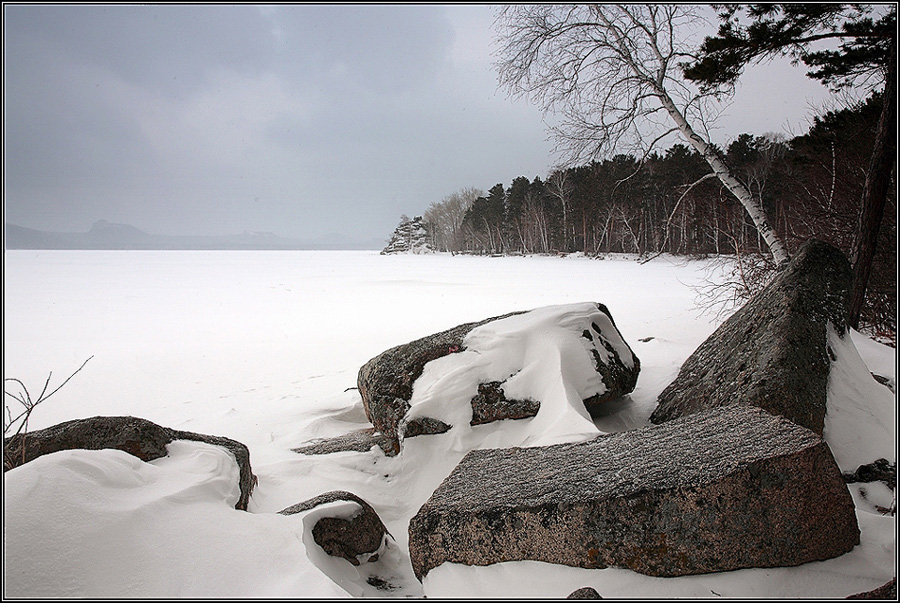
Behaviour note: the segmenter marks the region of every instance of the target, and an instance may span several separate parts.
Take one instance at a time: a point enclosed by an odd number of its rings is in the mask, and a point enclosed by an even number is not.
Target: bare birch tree
[[[562,211],[562,251],[568,251],[571,249],[569,243],[568,208],[572,185],[569,181],[569,170],[561,169],[553,172],[546,182],[547,191],[560,202]]]
[[[497,16],[498,45],[496,66],[501,85],[517,96],[529,98],[538,104],[546,114],[556,115],[561,121],[550,130],[558,142],[557,149],[571,162],[584,162],[616,153],[633,144],[646,156],[655,145],[672,134],[678,133],[705,159],[714,174],[741,203],[767,245],[776,263],[780,264],[790,259],[785,246],[767,220],[762,204],[732,172],[711,143],[706,126],[711,93],[702,93],[683,79],[679,63],[692,57],[685,43],[685,32],[699,21],[693,7],[685,5],[544,5],[526,4],[501,7]]]
[[[466,213],[477,198],[484,195],[482,190],[472,187],[462,189],[447,196],[440,202],[432,203],[423,215],[431,234],[433,247],[440,251],[459,252],[463,247],[463,223]]]

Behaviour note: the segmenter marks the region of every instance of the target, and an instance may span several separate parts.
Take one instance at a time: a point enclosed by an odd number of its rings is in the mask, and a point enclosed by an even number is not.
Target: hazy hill
[[[359,241],[343,235],[331,234],[322,236],[314,240],[303,240],[284,238],[269,232],[246,231],[240,234],[217,236],[178,236],[150,234],[131,225],[111,223],[101,219],[86,233],[41,231],[7,223],[5,230],[5,249],[83,249],[106,250],[292,250],[321,249],[348,250],[379,249],[385,244],[383,240]]]

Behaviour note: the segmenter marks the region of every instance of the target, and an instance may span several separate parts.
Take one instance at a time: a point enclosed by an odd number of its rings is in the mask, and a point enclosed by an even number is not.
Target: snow
[[[608,341],[626,366],[634,367],[632,353],[607,316],[593,303],[584,302],[538,308],[479,326],[466,335],[463,351],[448,355],[428,363],[415,383],[407,419],[431,417],[452,425],[456,450],[470,450],[475,446],[462,442],[472,436],[472,406],[465,402],[477,395],[479,383],[500,382],[507,398],[539,400],[541,405],[537,415],[527,423],[519,438],[501,443],[494,438],[492,445],[500,447],[547,445],[581,440],[596,436],[599,432],[581,401],[606,391],[606,387],[594,367],[593,350],[606,362],[612,356],[599,341]],[[596,335],[592,325],[599,325],[601,333]],[[584,331],[592,335],[590,343],[583,335]]]
[[[5,258],[4,372],[38,393],[51,370],[54,387],[92,355],[82,371],[31,415],[30,430],[93,415],[136,415],[168,427],[233,438],[247,445],[258,482],[247,512],[235,510],[237,467],[226,450],[194,442],[172,442],[168,456],[146,464],[122,452],[73,450],[47,455],[4,474],[5,595],[37,597],[564,597],[578,587],[592,586],[605,597],[841,597],[880,586],[895,574],[895,521],[875,508],[891,504],[894,494],[876,484],[852,487],[862,534],[861,544],[842,557],[792,568],[752,569],[681,578],[652,578],[622,569],[586,570],[529,561],[484,567],[439,566],[421,584],[413,577],[406,551],[408,521],[469,449],[570,440],[647,425],[657,394],[674,378],[682,361],[718,326],[715,318],[695,310],[695,289],[709,279],[708,263],[663,256],[643,265],[628,257],[484,257],[317,251],[277,252],[182,252],[6,251]],[[469,334],[474,348],[491,328],[507,337],[509,345],[488,345],[478,353],[449,355],[462,376],[472,367],[503,379],[520,394],[546,388],[555,410],[529,419],[455,428],[444,434],[407,439],[399,456],[387,458],[378,450],[306,457],[290,450],[316,438],[335,436],[369,426],[355,387],[359,366],[390,347],[470,321],[532,308],[542,310]],[[896,461],[894,394],[869,376],[869,370],[896,382],[894,350],[853,332],[849,338],[830,337],[836,359],[831,375],[825,435],[842,470],[881,457]],[[588,320],[593,306],[584,302],[603,302],[642,365],[635,392],[609,405],[609,414],[589,422],[571,400],[600,387],[572,360],[585,338],[567,339],[556,327],[570,320]],[[326,554],[310,540],[316,517],[357,512],[356,503],[338,502],[294,515],[279,515],[279,510],[331,490],[349,490],[372,504],[390,532],[377,561],[356,566]],[[442,395],[446,388],[471,387],[463,378],[446,380],[436,373],[416,384],[414,412],[464,412]]]
[[[853,342],[857,337],[839,338],[834,330],[830,328],[828,337],[830,346],[838,358],[829,374],[828,397],[830,404],[825,418],[824,437],[831,447],[836,461],[842,470],[852,472],[859,466],[880,458],[895,461],[895,396],[889,388],[870,377],[870,370],[863,361]]]
[[[279,596],[311,589],[325,597],[346,594],[310,563],[297,563],[306,556],[302,518],[243,513],[232,508],[237,499],[237,466],[223,449],[199,443],[175,441],[169,447],[170,456],[146,463],[119,450],[90,451],[72,450],[46,455],[7,473],[5,481],[6,595],[12,597],[233,597]]]

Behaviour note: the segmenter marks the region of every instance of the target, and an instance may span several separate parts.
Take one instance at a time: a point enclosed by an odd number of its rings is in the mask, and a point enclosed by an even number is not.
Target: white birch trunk
[[[669,96],[664,90],[657,89],[658,97],[682,134],[697,152],[701,154],[712,169],[718,179],[731,191],[747,212],[771,252],[776,264],[782,264],[790,260],[789,255],[780,238],[775,231],[769,224],[760,202],[754,198],[745,185],[732,175],[730,170],[712,146],[696,133]]]

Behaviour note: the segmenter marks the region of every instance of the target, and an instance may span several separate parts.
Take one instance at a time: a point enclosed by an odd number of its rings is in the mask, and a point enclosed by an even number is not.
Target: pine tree
[[[717,36],[707,37],[702,45],[700,57],[691,64],[682,65],[686,77],[709,90],[733,87],[747,65],[776,56],[789,56],[811,68],[807,75],[836,90],[852,86],[872,87],[872,82],[883,81],[882,112],[872,147],[872,152],[860,205],[860,215],[851,257],[854,272],[848,321],[849,326],[858,328],[874,259],[878,237],[892,183],[892,175],[896,160],[896,6],[841,4],[752,4],[748,5],[723,5],[719,17],[721,21]],[[815,43],[830,39],[841,43],[837,50],[820,50]],[[745,12],[748,23],[742,23],[741,15]]]

